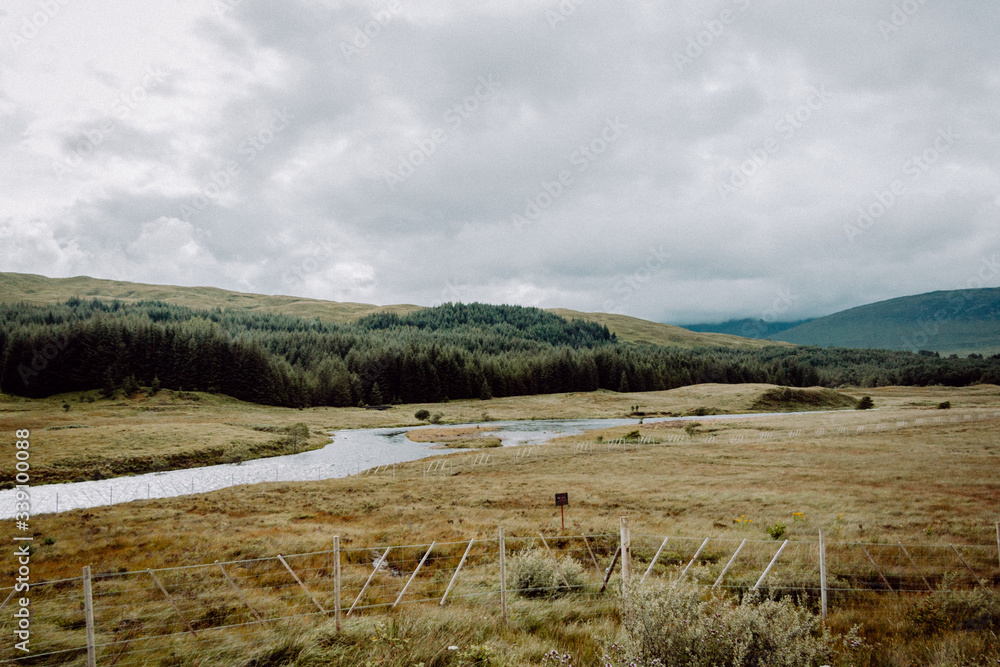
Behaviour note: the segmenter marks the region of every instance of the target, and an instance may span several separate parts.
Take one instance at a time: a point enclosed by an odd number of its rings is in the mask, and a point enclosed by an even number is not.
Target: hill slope
[[[875,348],[912,351],[929,350],[943,354],[1000,353],[1000,288],[940,291],[888,300],[854,308],[816,319],[773,335],[773,339],[802,345],[831,346],[850,348]]]
[[[337,323],[350,322],[375,313],[386,312],[403,315],[420,310],[422,306],[403,304],[382,306],[349,302],[338,302],[288,296],[278,296],[236,292],[212,287],[190,287],[146,284],[98,279],[82,276],[70,278],[49,278],[39,275],[0,272],[0,303],[55,304],[74,297],[112,299],[132,303],[143,300],[154,300],[196,309],[244,309],[257,312],[282,314]],[[624,342],[670,345],[689,348],[718,346],[748,348],[787,344],[780,342],[751,339],[725,335],[690,332],[678,327],[615,314],[588,313],[556,308],[548,311],[563,317],[595,322],[606,326]]]
[[[771,336],[813,320],[808,319],[786,322],[768,321],[761,319],[746,318],[742,319],[729,320],[721,323],[679,325],[686,329],[695,332],[718,333],[747,337]]]

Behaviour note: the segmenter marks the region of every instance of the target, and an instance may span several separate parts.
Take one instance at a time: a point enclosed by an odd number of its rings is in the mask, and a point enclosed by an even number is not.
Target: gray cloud
[[[817,315],[883,298],[962,286],[978,261],[997,246],[997,130],[994,118],[1000,95],[1000,51],[995,44],[1000,12],[992,3],[847,2],[819,5],[777,0],[723,0],[713,3],[563,4],[486,2],[463,8],[446,2],[263,2],[177,3],[171,14],[108,12],[109,1],[68,7],[30,41],[2,40],[0,103],[4,216],[0,217],[0,270],[191,284],[379,303],[482,300],[621,312],[674,323],[779,313],[790,318]],[[19,1],[0,20],[0,31],[14,36],[35,5]],[[941,131],[956,137],[932,156]]]

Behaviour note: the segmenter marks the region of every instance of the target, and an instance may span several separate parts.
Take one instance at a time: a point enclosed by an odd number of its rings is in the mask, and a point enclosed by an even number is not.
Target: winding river
[[[352,429],[333,432],[331,443],[320,449],[295,454],[243,462],[91,481],[45,485],[31,485],[31,515],[36,515],[129,502],[134,500],[173,497],[207,492],[245,484],[313,481],[350,476],[369,469],[450,453],[456,450],[435,448],[433,443],[415,443],[405,436],[409,430],[442,427],[426,425],[411,427]],[[541,444],[555,437],[580,434],[584,431],[638,423],[636,419],[559,419],[555,420],[526,420],[460,424],[446,426],[482,426],[496,429],[492,434],[500,438],[504,447],[512,447]],[[798,412],[721,415],[690,417],[646,418],[645,423],[668,421],[736,419],[804,413]],[[0,518],[14,517],[15,490],[0,491]]]

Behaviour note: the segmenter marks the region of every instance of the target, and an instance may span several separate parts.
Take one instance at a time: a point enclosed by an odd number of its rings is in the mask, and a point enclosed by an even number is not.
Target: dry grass
[[[494,537],[500,524],[512,535],[559,534],[559,514],[552,493],[569,492],[566,533],[614,533],[620,515],[630,516],[634,534],[767,539],[766,525],[786,521],[789,539],[813,539],[821,527],[829,540],[950,544],[992,544],[1000,489],[996,483],[1000,449],[996,440],[1000,387],[983,386],[966,388],[892,388],[864,390],[875,399],[876,409],[702,422],[693,441],[620,449],[597,446],[578,454],[574,443],[594,440],[597,434],[568,438],[538,448],[538,458],[514,459],[511,452],[500,452],[495,465],[449,476],[421,477],[421,463],[397,465],[397,476],[355,477],[318,482],[241,487],[200,495],[35,517],[37,551],[31,562],[35,580],[77,576],[83,564],[92,564],[97,571],[132,570],[329,549],[333,535],[341,535],[344,547],[445,542]],[[570,599],[557,602],[520,602],[510,629],[496,628],[497,612],[490,604],[458,605],[450,611],[417,605],[397,613],[352,620],[344,636],[336,638],[328,626],[290,622],[260,630],[223,632],[196,652],[186,637],[173,640],[176,664],[192,664],[196,655],[214,655],[212,664],[330,664],[448,665],[475,664],[447,652],[449,642],[471,651],[477,646],[494,657],[478,664],[535,665],[549,649],[572,653],[580,664],[598,664],[604,642],[615,638],[620,629],[613,602]],[[873,647],[857,665],[962,664],[955,656],[995,652],[996,642],[976,632],[944,632],[933,637],[912,634],[907,601],[883,596],[869,604],[837,609],[830,623],[840,632],[860,621]],[[694,387],[660,394],[563,397],[569,413],[591,400],[608,414],[637,403],[671,412],[710,403],[736,408],[759,396],[761,387]],[[491,414],[514,409],[511,400],[445,405],[447,415],[488,405]],[[545,415],[553,411],[553,397],[535,397],[522,403]],[[676,426],[644,424],[641,433],[661,439]],[[343,419],[387,420],[386,414],[346,410]],[[633,425],[605,431],[604,437],[620,436]],[[933,409],[942,400],[951,400],[951,411]],[[272,657],[247,663],[249,652]],[[893,426],[878,433],[870,429],[879,422]],[[753,519],[753,523],[733,523],[741,514]]]

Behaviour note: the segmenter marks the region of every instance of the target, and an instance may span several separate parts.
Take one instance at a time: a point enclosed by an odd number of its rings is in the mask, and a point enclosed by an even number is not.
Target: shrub
[[[787,526],[783,523],[777,522],[767,528],[768,533],[773,539],[777,540],[782,538],[785,534]]]
[[[863,396],[858,402],[855,409],[861,410],[865,410],[874,408],[874,403],[870,396]]]
[[[554,559],[543,549],[534,548],[522,552],[512,558],[510,564],[510,585],[522,597],[554,597],[563,595],[583,585],[582,566],[571,558]]]
[[[440,423],[440,422],[444,415],[441,412],[437,412],[432,415],[429,418],[430,423],[436,424]]]
[[[943,402],[942,402],[937,405],[937,409],[950,409],[951,405],[950,401],[945,401]]]
[[[421,409],[416,411],[414,415],[415,418],[422,421],[429,419],[430,415],[429,411],[425,409]]]
[[[683,585],[674,589],[645,587],[635,591],[625,605],[624,624],[628,639],[624,646],[612,646],[604,663],[616,665],[660,665],[664,667],[731,665],[743,667],[785,667],[832,664],[834,655],[834,639],[823,629],[818,616],[789,600],[762,599],[755,593],[747,594],[739,604],[716,597],[703,602],[696,587]]]
[[[909,608],[906,615],[919,634],[931,634],[942,631],[959,630],[997,633],[1000,629],[1000,593],[978,589],[974,591],[957,591],[945,589],[940,592],[922,599]]]

